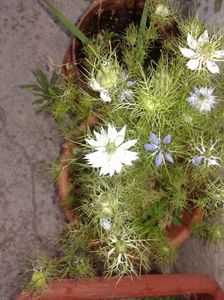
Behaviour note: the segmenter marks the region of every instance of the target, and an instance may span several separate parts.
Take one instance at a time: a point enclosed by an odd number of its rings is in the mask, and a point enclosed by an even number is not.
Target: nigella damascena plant
[[[191,162],[192,160],[193,165],[198,166],[202,164],[205,166],[215,166],[219,165],[219,161],[218,163],[219,158],[218,157],[213,155],[216,143],[215,143],[209,147],[205,147],[202,143],[200,146],[201,147],[196,147],[198,154],[192,157]]]
[[[107,133],[102,127],[100,133],[94,131],[95,139],[86,139],[87,143],[97,151],[85,155],[85,158],[90,165],[94,168],[100,168],[100,175],[105,175],[109,174],[111,177],[115,173],[120,173],[124,165],[132,165],[132,161],[138,160],[138,153],[128,150],[130,148],[136,144],[137,140],[134,139],[124,142],[126,129],[126,125],[118,132],[113,125],[108,124],[108,128]]]
[[[159,166],[166,161],[167,161],[170,163],[174,163],[174,161],[170,153],[169,152],[169,144],[171,143],[171,139],[172,139],[171,135],[166,135],[162,140],[155,134],[151,132],[149,136],[149,139],[150,143],[145,144],[144,147],[145,150],[152,152],[155,157],[155,164],[157,167]]]
[[[193,92],[190,93],[190,97],[188,99],[187,97],[187,102],[193,107],[195,108],[201,112],[207,112],[209,111],[215,106],[217,97],[214,94],[213,96],[214,88],[200,87],[199,88],[195,87]]]
[[[208,31],[206,29],[199,37],[198,39],[194,37],[189,32],[187,38],[187,44],[189,48],[184,48],[180,47],[180,50],[183,56],[190,59],[186,65],[188,69],[193,70],[201,70],[207,68],[210,73],[215,74],[220,72],[218,66],[216,62],[224,60],[224,50],[219,50],[217,49],[219,46],[216,40],[212,38],[209,39]]]

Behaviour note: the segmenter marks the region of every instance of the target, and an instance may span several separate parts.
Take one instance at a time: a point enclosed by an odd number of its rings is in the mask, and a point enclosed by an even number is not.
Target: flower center
[[[115,152],[117,148],[115,144],[116,143],[108,143],[105,148],[107,153],[109,154],[113,154]]]
[[[126,242],[122,240],[118,240],[115,245],[116,250],[120,253],[124,253],[126,251],[127,247],[127,246]]]
[[[205,101],[206,97],[205,96],[201,94],[200,96],[199,94],[198,100],[201,104]]]
[[[202,55],[207,59],[211,56],[212,52],[212,48],[210,43],[209,42],[205,42],[201,47],[202,51]]]

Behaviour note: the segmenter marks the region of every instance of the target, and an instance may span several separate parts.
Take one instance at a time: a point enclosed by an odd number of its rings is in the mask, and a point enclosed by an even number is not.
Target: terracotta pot
[[[146,275],[131,277],[125,276],[118,280],[117,278],[101,278],[70,280],[56,280],[50,281],[46,289],[38,299],[39,300],[87,300],[112,299],[130,297],[145,297],[149,296],[154,297],[161,296],[188,295],[192,295],[193,299],[197,299],[224,300],[224,295],[217,283],[212,280],[207,276],[198,274],[171,274],[167,275]],[[29,296],[19,295],[15,300],[31,300],[36,298]]]

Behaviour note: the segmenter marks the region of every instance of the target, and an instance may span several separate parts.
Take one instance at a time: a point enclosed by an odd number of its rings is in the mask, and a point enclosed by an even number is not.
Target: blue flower
[[[213,156],[212,153],[214,149],[215,144],[214,143],[211,147],[207,148],[202,144],[200,148],[198,147],[196,147],[196,148],[199,153],[199,155],[196,155],[191,158],[191,161],[193,165],[198,166],[202,163],[206,166],[215,166],[219,165],[219,161],[218,163],[219,158],[217,156]]]
[[[193,107],[200,111],[201,112],[207,112],[211,110],[215,106],[217,97],[214,95],[213,94],[214,88],[200,87],[199,88],[195,87],[193,92],[190,93],[190,97],[187,98],[187,102]]]
[[[101,227],[107,231],[109,231],[111,229],[112,225],[111,221],[105,218],[101,218],[100,221],[100,223]]]
[[[122,81],[126,82],[126,85],[127,89],[124,89],[121,94],[120,96],[120,100],[122,101],[129,100],[133,100],[133,92],[130,88],[136,85],[137,83],[137,81],[133,80],[135,81],[127,81],[127,75],[125,70],[123,70],[121,74],[121,77]]]
[[[174,161],[172,157],[168,151],[167,150],[167,144],[168,146],[171,142],[171,135],[166,135],[161,141],[157,135],[151,132],[149,136],[150,143],[148,143],[144,145],[144,149],[147,151],[154,152],[155,158],[155,164],[157,167],[161,165],[165,160],[171,163],[174,163]]]

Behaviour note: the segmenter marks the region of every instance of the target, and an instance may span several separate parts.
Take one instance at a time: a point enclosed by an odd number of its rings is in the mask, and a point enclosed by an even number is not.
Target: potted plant
[[[39,83],[25,86],[34,90],[40,97],[37,101],[43,109],[49,110],[58,124],[67,141],[58,164],[53,165],[52,172],[58,176],[59,192],[67,218],[71,221],[64,235],[59,242],[61,249],[57,258],[41,260],[37,262],[28,285],[29,289],[45,287],[47,279],[82,277],[97,275],[117,276],[145,274],[156,266],[175,260],[175,247],[189,235],[189,226],[202,235],[206,235],[213,240],[222,239],[222,230],[217,223],[213,223],[213,217],[223,213],[224,196],[222,179],[218,171],[223,164],[223,118],[224,112],[222,103],[224,91],[223,85],[224,75],[219,66],[219,61],[224,61],[224,38],[218,33],[211,33],[197,17],[179,18],[178,13],[167,1],[113,1],[107,0],[95,2],[81,20],[82,32],[62,15],[48,0],[42,1],[82,43],[73,42],[66,54],[60,77],[54,72],[49,83],[43,72],[38,70],[35,74]],[[109,22],[111,30],[99,30]],[[202,216],[203,212],[204,220],[198,223]]]

